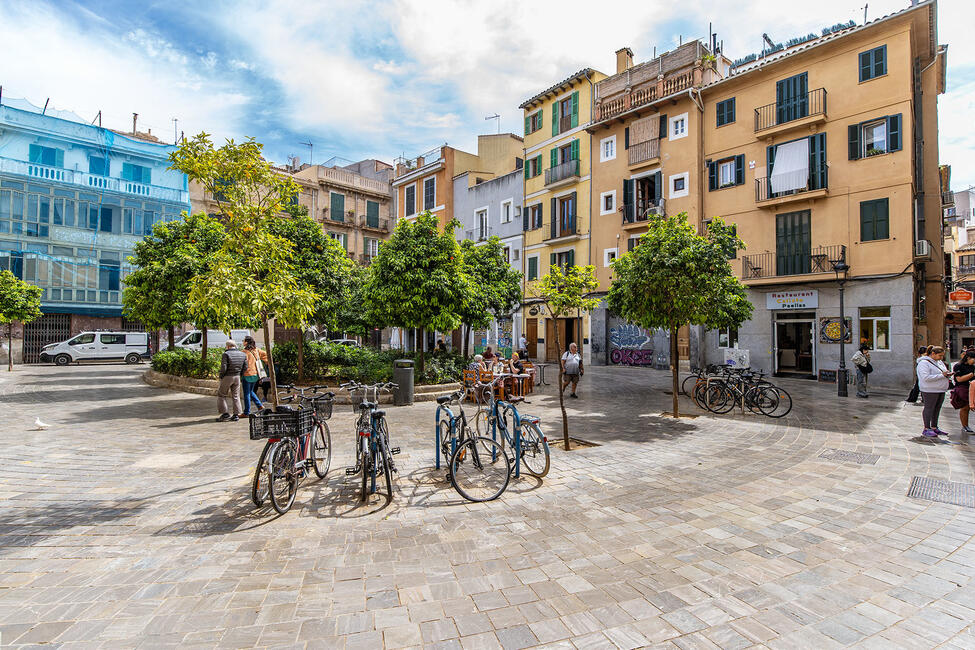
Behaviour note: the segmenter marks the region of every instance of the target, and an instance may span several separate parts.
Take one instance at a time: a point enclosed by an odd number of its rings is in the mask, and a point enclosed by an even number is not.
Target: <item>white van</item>
[[[151,353],[149,335],[144,332],[102,331],[86,331],[66,341],[47,345],[42,348],[40,355],[41,361],[50,361],[59,366],[66,366],[72,362],[112,360],[123,360],[129,364],[139,363],[143,358],[148,358]]]
[[[237,342],[238,346],[242,347],[242,343],[245,336],[254,336],[250,330],[242,329],[231,330],[230,337],[224,332],[219,330],[207,329],[207,343],[208,349],[214,349],[219,347],[223,347],[226,341],[231,338]],[[183,335],[175,341],[175,348],[183,348],[197,351],[202,350],[202,330],[191,330]],[[161,349],[165,349],[169,346],[161,346]]]

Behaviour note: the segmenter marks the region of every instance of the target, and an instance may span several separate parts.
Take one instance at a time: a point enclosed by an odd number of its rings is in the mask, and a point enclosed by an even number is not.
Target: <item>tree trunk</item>
[[[464,336],[463,353],[465,360],[469,355],[469,346],[471,335],[471,326],[467,325],[462,331]]]
[[[419,339],[419,355],[418,374],[422,374],[424,372],[425,364],[425,337],[426,331],[424,326],[418,329],[420,334]]]
[[[8,348],[7,352],[8,354],[8,372],[12,372],[13,369],[12,354],[13,341],[12,336],[12,322],[8,322]]]
[[[274,365],[272,349],[270,343],[270,337],[267,317],[263,316],[261,320],[264,335],[265,349],[267,354],[268,372],[271,382],[271,392],[272,402],[276,410],[279,404],[276,380],[276,374]]]
[[[207,338],[208,328],[202,326],[201,331],[202,335],[201,342],[201,367],[204,371],[207,368],[206,364],[208,352],[208,343]]]
[[[671,337],[670,348],[672,379],[673,415],[675,419],[679,417],[679,370],[678,347],[678,329],[676,325],[671,325],[670,331]]]
[[[303,331],[299,329],[298,352],[297,356],[298,378],[298,383],[304,383],[304,344]]]
[[[167,329],[168,339],[168,349],[170,350],[174,349],[175,345],[175,326],[171,325]]]
[[[567,416],[564,400],[564,376],[563,367],[561,361],[561,343],[559,333],[559,327],[558,318],[554,318],[555,323],[553,330],[555,336],[556,350],[556,362],[559,368],[558,380],[559,392],[559,401],[562,417],[564,450],[570,451],[570,441],[568,429]],[[549,309],[550,314],[552,309]]]

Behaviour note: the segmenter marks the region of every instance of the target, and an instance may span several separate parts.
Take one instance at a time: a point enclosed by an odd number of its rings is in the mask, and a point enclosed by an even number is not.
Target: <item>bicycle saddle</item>
[[[375,403],[368,401],[364,401],[357,407],[361,410],[368,410],[373,408],[377,405]]]
[[[300,409],[290,405],[279,405],[276,410],[277,413],[293,413],[299,411]]]
[[[375,410],[373,414],[374,414],[375,417],[384,417],[386,414],[385,410]]]
[[[447,395],[449,396],[445,396],[437,397],[436,400],[437,403],[442,405],[451,401],[451,396]]]
[[[525,397],[516,396],[514,397],[510,397],[507,401],[510,403],[516,403],[525,401]]]

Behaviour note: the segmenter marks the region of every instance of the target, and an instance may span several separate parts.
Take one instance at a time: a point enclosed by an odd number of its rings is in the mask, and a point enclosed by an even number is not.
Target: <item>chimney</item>
[[[625,47],[616,51],[616,59],[617,63],[616,68],[616,73],[618,74],[633,67],[633,52],[629,47]]]
[[[133,113],[133,126],[132,133],[135,134],[137,133],[137,121],[138,115],[137,113]]]

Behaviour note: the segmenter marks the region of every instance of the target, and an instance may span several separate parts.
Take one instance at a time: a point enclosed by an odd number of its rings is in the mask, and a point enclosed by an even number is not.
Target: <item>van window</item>
[[[125,334],[99,334],[100,343],[105,345],[124,344],[125,342]]]
[[[187,334],[182,340],[181,343],[185,345],[196,344],[202,342],[202,333],[198,331]]]
[[[90,333],[82,334],[68,341],[68,345],[73,345],[88,344],[93,343],[95,339],[95,335]]]

